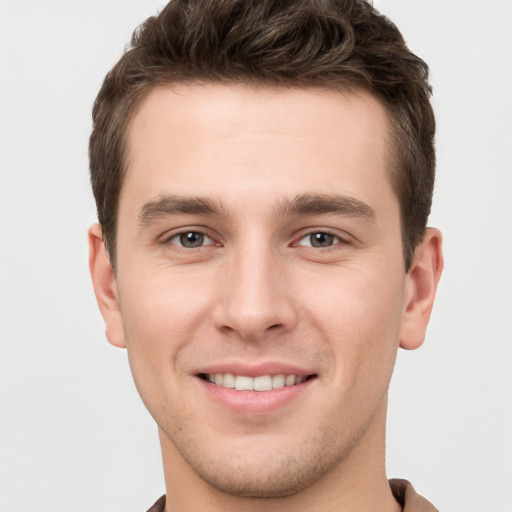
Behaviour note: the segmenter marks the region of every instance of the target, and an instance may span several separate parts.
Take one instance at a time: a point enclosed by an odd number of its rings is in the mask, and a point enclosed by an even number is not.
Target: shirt
[[[389,482],[394,497],[403,508],[403,512],[439,512],[430,502],[415,492],[414,488],[408,481],[401,479],[393,479]],[[164,495],[146,512],[165,512],[165,505],[166,501]]]
[[[440,512],[432,504],[423,497],[416,493],[412,485],[407,480],[399,479],[391,479],[389,482],[394,497],[403,508],[403,512]],[[166,509],[165,508],[162,509],[162,512]]]

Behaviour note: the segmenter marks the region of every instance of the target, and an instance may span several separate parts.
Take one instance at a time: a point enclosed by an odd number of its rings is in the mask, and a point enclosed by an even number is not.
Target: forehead
[[[377,200],[383,191],[391,192],[388,196],[394,199],[387,170],[390,129],[388,115],[380,102],[364,91],[342,92],[320,88],[296,89],[224,85],[216,84],[161,87],[153,90],[144,98],[128,128],[127,172],[121,194],[121,204],[127,195],[133,203],[141,203],[165,193],[207,196],[236,203],[242,201],[254,202],[278,196],[292,197],[302,194],[340,193],[367,201]]]

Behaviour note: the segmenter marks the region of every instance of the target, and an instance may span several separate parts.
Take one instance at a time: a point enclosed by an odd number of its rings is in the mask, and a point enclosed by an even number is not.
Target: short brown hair
[[[158,16],[151,17],[135,30],[130,46],[106,77],[93,107],[93,124],[89,152],[92,185],[105,244],[114,265],[116,256],[116,233],[118,204],[125,166],[126,129],[142,98],[154,87],[174,83],[233,83],[266,84],[287,87],[320,86],[344,90],[365,89],[376,97],[387,107],[392,127],[392,160],[389,173],[400,205],[402,238],[405,268],[409,270],[415,248],[423,237],[431,207],[435,170],[435,152],[434,147],[435,119],[429,99],[431,90],[428,80],[428,68],[424,61],[409,51],[400,32],[392,22],[363,0],[171,0]]]

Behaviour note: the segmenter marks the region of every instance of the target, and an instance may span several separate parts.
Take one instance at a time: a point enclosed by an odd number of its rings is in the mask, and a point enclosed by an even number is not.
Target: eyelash
[[[338,245],[343,244],[350,244],[348,237],[343,237],[339,234],[332,231],[328,229],[318,229],[314,230],[311,230],[303,234],[297,241],[292,244],[292,246],[299,246],[314,249],[328,250],[333,248]],[[324,247],[320,246],[315,246],[311,244],[303,245],[299,243],[303,240],[307,239],[311,240],[311,237],[315,235],[326,235],[333,238],[332,244]]]
[[[187,251],[203,248],[209,246],[217,246],[222,245],[214,241],[216,240],[214,238],[208,231],[203,228],[193,228],[184,229],[168,234],[163,238],[162,242],[165,244],[169,244],[174,245],[177,249]],[[208,239],[209,243],[199,245],[196,247],[187,247],[182,244],[184,243],[172,242],[176,239],[180,240],[179,239],[184,236],[190,235],[193,234],[198,235],[207,239]]]
[[[180,250],[189,251],[210,246],[220,246],[221,244],[215,241],[214,236],[203,228],[190,228],[174,232],[166,236],[163,241],[164,244],[171,244]],[[327,229],[317,229],[305,232],[290,245],[293,247],[306,247],[310,249],[320,249],[325,251],[331,249],[336,246],[342,244],[351,244],[347,237],[343,237],[339,234]],[[333,238],[331,245],[323,246],[316,246],[312,243],[306,244],[301,244],[301,240],[310,239],[315,235],[325,235]],[[195,247],[187,247],[183,245],[183,240],[179,240],[183,237],[192,234],[197,235],[202,238],[201,244]],[[173,242],[177,238],[179,242]],[[206,241],[208,243],[202,243]]]

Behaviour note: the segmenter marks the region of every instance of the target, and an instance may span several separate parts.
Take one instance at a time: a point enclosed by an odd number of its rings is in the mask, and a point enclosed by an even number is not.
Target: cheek
[[[159,277],[148,275],[130,281],[130,289],[120,289],[120,302],[127,347],[132,373],[140,393],[145,400],[145,394],[152,393],[151,389],[168,388],[162,384],[170,381],[173,387],[179,384],[176,373],[182,367],[176,363],[182,353],[185,352],[192,338],[205,330],[204,321],[208,307],[208,294],[196,289],[197,285],[191,288],[190,283],[185,280],[160,273]]]
[[[312,276],[304,278],[304,273],[300,274],[304,283],[314,283],[303,296],[302,302],[313,314],[319,318],[319,323],[329,330],[330,336],[342,335],[342,332],[348,330],[365,337],[365,333],[374,330],[386,336],[390,329],[397,332],[403,310],[404,296],[404,277],[400,274],[391,270],[380,272],[368,272],[358,269],[333,269],[324,276]],[[297,282],[296,286],[304,288],[304,284]]]
[[[209,301],[209,294],[206,290],[207,281],[203,279],[190,279],[185,273],[168,270],[157,270],[124,280],[129,283],[129,288],[120,290],[120,299],[123,316],[128,330],[127,337],[133,342],[146,344],[157,350],[160,345],[179,344],[179,340],[186,338],[194,325],[198,326],[198,319],[202,318]]]
[[[342,381],[344,386],[351,386],[357,381],[369,383],[375,381],[389,378],[395,360],[399,339],[404,300],[403,289],[403,272],[400,267],[397,271],[390,270],[368,274],[361,270],[343,269],[324,281],[322,287],[317,287],[309,293],[310,315],[315,329],[327,340],[332,359],[335,363],[335,379]]]

